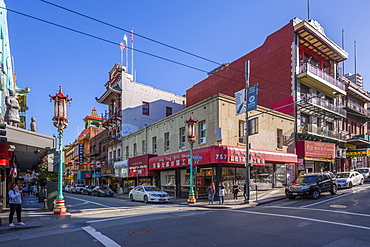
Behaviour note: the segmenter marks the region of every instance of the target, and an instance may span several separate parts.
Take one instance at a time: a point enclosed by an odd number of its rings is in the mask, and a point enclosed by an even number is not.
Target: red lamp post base
[[[196,202],[195,195],[196,194],[192,193],[188,195],[190,196],[189,197],[187,201],[188,204],[195,204]]]
[[[56,200],[56,203],[54,209],[53,208],[54,215],[65,215],[66,213],[66,209],[65,205],[64,200]]]

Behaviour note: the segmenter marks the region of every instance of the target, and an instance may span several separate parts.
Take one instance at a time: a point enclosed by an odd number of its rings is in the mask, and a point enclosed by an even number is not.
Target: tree
[[[38,170],[36,177],[31,180],[30,182],[35,185],[36,184],[38,184],[40,186],[47,186],[47,185],[49,181],[56,182],[58,181],[58,172],[52,172],[48,171],[48,166],[45,164],[41,164],[37,166]]]

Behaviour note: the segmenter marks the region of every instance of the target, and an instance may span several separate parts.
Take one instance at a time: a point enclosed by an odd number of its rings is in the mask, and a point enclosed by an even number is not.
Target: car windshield
[[[348,178],[350,174],[351,173],[339,173],[335,176],[338,178]]]
[[[144,187],[145,191],[161,191],[159,188],[155,187]]]
[[[109,190],[110,191],[111,190],[110,187],[106,186],[100,186],[99,188],[102,190]]]
[[[361,173],[368,173],[369,171],[369,169],[357,169],[356,171],[360,172]]]
[[[300,176],[302,177],[298,177],[296,181],[296,183],[311,183],[316,182],[316,177],[318,176]]]

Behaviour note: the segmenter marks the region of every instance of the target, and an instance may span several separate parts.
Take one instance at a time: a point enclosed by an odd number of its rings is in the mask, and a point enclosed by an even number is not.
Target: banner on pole
[[[258,93],[258,84],[255,84],[247,88],[247,111],[255,110],[257,109]]]
[[[245,89],[244,89],[235,93],[236,107],[236,116],[237,116],[246,112],[245,109]]]

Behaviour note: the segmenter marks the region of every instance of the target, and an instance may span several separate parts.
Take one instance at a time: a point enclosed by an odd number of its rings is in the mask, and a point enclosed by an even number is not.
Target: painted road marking
[[[237,210],[233,209],[235,210],[226,210],[229,211],[234,212],[238,212],[250,214],[262,215],[279,217],[296,219],[301,220],[311,221],[316,222],[327,224],[337,225],[342,226],[354,228],[358,228],[368,230],[370,230],[370,227],[356,225],[343,223],[328,221],[316,219],[309,218],[296,216],[286,215],[277,214],[269,213],[256,212],[252,211],[247,211]]]
[[[120,245],[116,243],[116,242],[104,235],[97,231],[93,228],[90,226],[82,227],[82,229],[86,231],[88,233],[93,237],[96,239],[105,246],[108,247],[120,247]]]
[[[70,196],[66,196],[64,197],[69,198],[82,201],[85,202],[86,202],[100,206],[110,208],[115,208],[111,206],[110,206],[95,202],[86,200],[84,199],[82,199]]]

